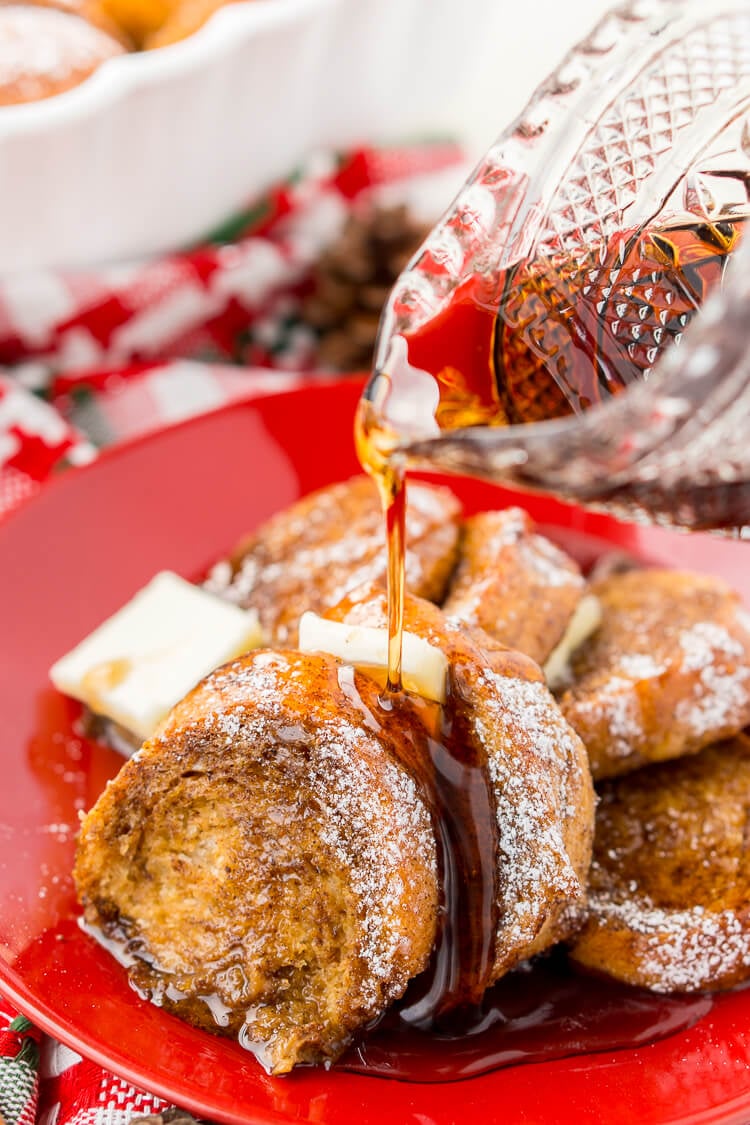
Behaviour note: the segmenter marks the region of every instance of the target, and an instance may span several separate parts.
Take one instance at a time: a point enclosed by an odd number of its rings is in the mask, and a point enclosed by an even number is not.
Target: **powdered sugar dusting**
[[[700,622],[680,633],[679,642],[684,654],[684,667],[687,671],[698,672],[698,676],[690,696],[678,704],[675,711],[676,718],[698,738],[715,731],[717,738],[724,731],[736,724],[738,715],[742,715],[750,703],[750,667],[742,663],[746,658],[744,648],[736,638],[732,637],[726,628],[714,622]]]
[[[384,581],[387,567],[382,511],[371,482],[356,478],[351,482],[334,486],[300,502],[273,519],[261,530],[234,570],[225,559],[213,567],[204,584],[207,590],[244,607],[256,606],[270,639],[284,644],[295,639],[298,619],[304,610],[322,611],[340,602],[354,587]],[[459,505],[444,489],[415,484],[410,487],[406,521],[407,543],[405,570],[407,588],[425,594],[430,588],[433,568],[441,557],[451,558],[458,532],[454,522]]]
[[[529,575],[534,575],[548,587],[572,586],[579,589],[583,589],[584,583],[582,576],[572,569],[569,559],[550,541],[539,535],[532,535],[520,541],[522,565]]]
[[[619,661],[619,667],[624,675],[635,680],[643,680],[660,676],[666,669],[665,664],[655,659],[651,654],[636,652],[623,653]]]
[[[18,83],[23,94],[25,84],[33,88],[28,96],[34,96],[33,87],[42,80],[58,83],[66,80],[71,74],[92,69],[104,59],[121,52],[121,48],[110,38],[78,17],[46,8],[9,5],[0,9],[0,81],[4,87]]]
[[[699,622],[680,633],[679,642],[684,654],[684,668],[689,671],[702,671],[713,664],[717,656],[721,655],[741,658],[744,654],[743,648],[737,640],[731,636],[726,628],[714,622]]]
[[[524,948],[533,941],[545,920],[552,902],[558,907],[584,901],[585,891],[571,863],[563,832],[568,821],[581,815],[579,805],[580,787],[588,783],[580,741],[560,714],[544,684],[505,677],[486,670],[481,701],[476,710],[475,732],[488,748],[497,744],[499,731],[511,747],[503,753],[489,753],[488,767],[495,790],[500,853],[500,942],[511,964],[524,955]]]
[[[301,699],[306,689],[303,665],[282,653],[258,652],[251,661],[239,661],[218,670],[205,681],[201,689],[207,710],[212,711],[211,728],[228,745],[238,739],[265,746],[281,746],[280,766],[283,770],[283,744],[306,747],[304,792],[314,799],[320,840],[346,871],[349,885],[355,896],[361,937],[359,951],[369,971],[363,975],[361,1003],[367,1007],[382,1003],[384,986],[391,1001],[407,983],[400,976],[404,943],[410,940],[402,918],[404,899],[410,892],[403,879],[404,856],[418,854],[420,864],[437,879],[435,842],[428,810],[411,775],[379,748],[378,736],[382,725],[369,715],[360,698],[352,700],[353,678],[346,679],[346,696],[354,709],[338,709],[328,718],[316,715],[315,738],[311,738],[300,715],[282,701],[290,692],[290,682],[298,679]],[[227,700],[252,699],[252,708],[227,705]],[[378,764],[377,784],[367,763],[375,753]],[[274,804],[269,791],[268,808]]]
[[[472,626],[479,626],[501,642],[525,652],[542,664],[560,640],[584,590],[584,580],[575,562],[549,540],[534,532],[534,524],[522,509],[512,508],[501,512],[483,512],[470,518],[466,523],[461,559],[444,606],[445,612]]]
[[[712,911],[700,905],[683,910],[660,908],[647,899],[616,899],[607,894],[593,891],[590,896],[590,910],[598,925],[616,931],[624,927],[637,938],[631,944],[637,964],[638,974],[654,991],[697,990],[750,965],[750,927],[732,910]]]
[[[356,768],[357,745],[365,739],[364,732],[346,728],[343,732],[337,722],[322,731],[310,774],[311,787],[325,811],[320,833],[321,839],[336,855],[351,877],[351,886],[357,896],[363,932],[359,951],[373,980],[363,980],[364,999],[367,1004],[377,1003],[377,986],[391,979],[398,960],[399,948],[408,937],[399,918],[406,889],[399,873],[404,855],[413,850],[414,839],[419,841],[422,860],[436,875],[434,845],[429,816],[411,776],[391,762],[383,762],[389,799],[388,810],[382,808],[382,793],[375,789],[366,773]],[[372,832],[373,825],[390,824],[390,833]]]
[[[621,676],[610,675],[595,695],[578,697],[575,701],[576,721],[601,721],[608,734],[607,751],[609,756],[617,759],[628,758],[645,736],[643,714],[639,698],[634,690],[632,681]]]

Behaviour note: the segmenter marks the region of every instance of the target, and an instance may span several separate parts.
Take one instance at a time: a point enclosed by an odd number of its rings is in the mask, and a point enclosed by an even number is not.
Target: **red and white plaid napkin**
[[[315,261],[340,230],[347,215],[369,195],[397,182],[438,175],[461,160],[461,151],[452,143],[385,150],[362,148],[342,158],[328,155],[311,160],[301,173],[191,250],[155,261],[74,274],[47,272],[0,280],[0,517],[32,496],[52,475],[95,458],[99,447],[140,435],[235,401],[287,389],[314,375],[315,340],[296,315]],[[0,1125],[120,1125],[167,1108],[166,1102],[134,1087],[44,1036],[0,996]]]

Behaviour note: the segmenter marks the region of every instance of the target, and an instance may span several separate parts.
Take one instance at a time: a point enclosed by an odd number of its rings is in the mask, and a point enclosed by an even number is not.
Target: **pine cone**
[[[132,1120],[132,1125],[201,1125],[202,1119],[197,1119],[188,1113],[176,1107],[171,1107],[160,1113],[146,1116],[134,1117]]]
[[[381,310],[396,280],[430,229],[417,221],[404,205],[392,207],[377,207],[361,215],[350,216],[340,237],[322,256],[315,271],[313,292],[305,301],[302,313],[304,321],[317,330],[319,337],[318,360],[321,366],[343,371],[366,370],[371,366]]]

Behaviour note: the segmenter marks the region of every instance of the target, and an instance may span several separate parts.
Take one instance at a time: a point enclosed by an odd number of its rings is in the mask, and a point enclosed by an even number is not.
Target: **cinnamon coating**
[[[572,947],[574,961],[628,983],[663,992],[723,989],[750,979],[750,856],[747,825],[750,818],[750,740],[744,735],[704,749],[695,756],[651,766],[602,784],[596,820],[594,855],[590,877],[590,914]]]
[[[368,477],[360,476],[313,493],[273,516],[239,547],[230,560],[214,567],[205,586],[247,609],[256,609],[269,644],[296,645],[299,617],[307,610],[322,613],[337,602],[351,589],[365,581],[385,580],[386,564],[382,509],[375,485]],[[406,581],[409,591],[433,601],[441,601],[456,560],[460,504],[448,489],[415,483],[409,487],[406,521]]]
[[[466,520],[463,527],[458,565],[443,606],[446,613],[483,630],[500,642],[525,653],[540,664],[544,663],[561,639],[584,590],[584,580],[576,563],[551,541],[536,533],[535,526],[529,515],[518,507],[500,511],[482,512]]]
[[[614,575],[592,584],[591,590],[599,599],[603,615],[599,629],[571,658],[572,684],[559,696],[561,710],[586,745],[594,779],[619,775],[648,763],[694,753],[713,742],[736,735],[750,720],[750,619],[737,594],[717,578],[673,570],[645,569]]]

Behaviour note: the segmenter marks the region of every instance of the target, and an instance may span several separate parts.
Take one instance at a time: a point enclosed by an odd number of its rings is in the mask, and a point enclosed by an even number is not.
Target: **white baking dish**
[[[505,0],[255,0],[225,7],[198,33],[173,47],[112,59],[77,89],[46,101],[0,109],[0,274],[47,267],[77,267],[159,253],[188,243],[211,229],[316,147],[408,138],[438,132],[459,133],[475,144],[488,142],[521,107],[534,86],[601,9],[603,0],[582,0],[572,20],[567,6],[547,0],[524,18]]]

